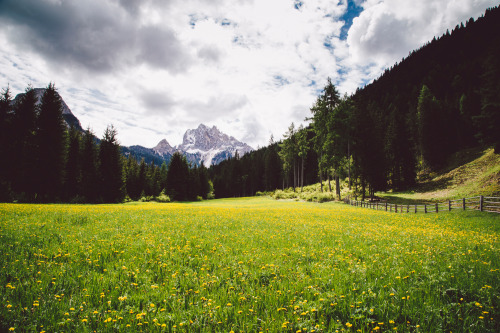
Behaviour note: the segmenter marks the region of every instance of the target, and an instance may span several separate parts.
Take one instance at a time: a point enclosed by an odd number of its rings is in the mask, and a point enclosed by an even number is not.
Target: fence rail
[[[412,205],[392,204],[385,202],[358,201],[347,198],[343,201],[346,203],[355,206],[398,213],[430,213],[434,212],[437,213],[441,211],[451,211],[452,209],[471,210],[483,211],[487,212],[500,213],[500,197],[493,197],[477,196],[475,197],[465,198],[429,204],[416,204]]]

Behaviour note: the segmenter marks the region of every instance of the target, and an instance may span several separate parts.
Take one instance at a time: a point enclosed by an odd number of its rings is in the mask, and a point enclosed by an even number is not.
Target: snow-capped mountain
[[[173,148],[164,138],[153,150],[161,156],[171,156],[175,151],[179,151],[184,154],[189,162],[199,164],[203,162],[206,167],[217,164],[226,159],[235,156],[236,152],[241,156],[253,150],[250,146],[237,140],[233,137],[223,133],[214,126],[210,128],[201,123],[197,129],[190,129],[186,131],[183,137],[183,143]]]
[[[80,121],[76,118],[62,98],[57,92],[61,100],[62,106],[62,111],[63,117],[68,127],[73,126],[78,130],[83,131]],[[37,100],[37,105],[40,105],[44,93],[46,89],[44,88],[34,88],[35,93]],[[12,102],[14,105],[25,93],[21,93],[16,95],[16,96]]]

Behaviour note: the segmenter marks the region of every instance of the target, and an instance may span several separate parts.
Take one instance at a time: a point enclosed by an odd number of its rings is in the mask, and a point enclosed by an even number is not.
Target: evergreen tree
[[[38,150],[36,138],[37,100],[35,90],[29,85],[14,106],[14,116],[12,120],[13,146],[12,165],[14,165],[12,176],[12,185],[13,189],[18,195],[20,200],[25,201],[31,201],[36,199],[36,189],[35,185],[39,176],[37,162],[37,154]]]
[[[181,153],[175,152],[171,158],[167,173],[167,184],[166,191],[171,200],[179,201],[183,201],[188,200],[189,188],[189,167],[186,159]]]
[[[202,162],[198,170],[199,175],[200,189],[199,195],[204,199],[207,199],[209,194],[211,190],[209,181],[208,172],[207,168],[205,167],[203,162]]]
[[[66,130],[62,114],[62,101],[52,82],[45,90],[41,100],[40,111],[38,122],[37,142],[39,147],[39,162],[37,167],[38,177],[38,190],[41,195],[45,197],[44,199],[51,201],[57,198],[61,193],[64,172],[66,140]]]
[[[78,195],[81,191],[81,153],[80,149],[81,145],[80,138],[81,140],[81,135],[76,128],[72,126],[69,131],[68,136],[68,145],[66,162],[65,173],[65,185],[64,183],[65,190],[65,194],[67,199],[72,199]]]
[[[276,144],[271,136],[270,143],[266,150],[264,154],[264,189],[267,191],[271,191],[280,188],[281,184],[281,175],[282,173],[280,159],[278,152],[279,147],[277,143]]]
[[[499,80],[500,74],[500,45],[493,45],[491,54],[486,60],[483,66],[484,68],[482,76],[481,103],[481,110],[479,115],[473,118],[479,130],[477,135],[484,144],[492,144],[497,154],[500,153],[500,84]]]
[[[302,125],[300,125],[296,135],[297,135],[297,142],[298,156],[300,159],[300,177],[301,179],[300,184],[301,190],[303,190],[304,182],[304,177],[305,159],[307,158],[307,154],[309,150],[308,134],[308,130],[304,129]]]
[[[141,189],[141,185],[138,179],[138,163],[136,159],[133,155],[129,155],[126,162],[125,173],[126,177],[126,190],[129,197],[133,200],[139,200],[142,191]]]
[[[116,137],[117,133],[116,129],[111,125],[106,128],[103,138],[100,143],[99,150],[99,168],[101,180],[100,185],[100,192],[104,202],[115,203],[123,201],[125,195],[123,170],[119,144]]]
[[[12,109],[11,104],[11,99],[10,88],[8,87],[3,89],[0,98],[0,155],[4,161],[12,161],[13,147],[11,139],[11,135],[12,117],[11,113]],[[12,164],[13,163],[3,163],[0,167],[0,201],[10,201],[11,199]]]
[[[99,201],[99,194],[98,189],[100,184],[97,166],[97,148],[95,142],[95,136],[89,128],[83,133],[81,152],[81,193],[85,199],[86,202],[95,202]]]
[[[426,165],[434,169],[440,167],[444,161],[444,156],[446,156],[442,151],[442,147],[445,140],[443,133],[445,125],[442,119],[443,116],[441,107],[437,99],[432,94],[429,88],[425,85],[423,85],[419,96],[417,109],[419,125],[419,137],[421,157],[421,161],[424,168]]]
[[[167,172],[168,168],[166,162],[164,161],[161,166],[160,169],[159,183],[160,191],[162,191],[166,189],[167,185]]]
[[[282,161],[283,165],[283,170],[285,174],[285,179],[290,179],[288,178],[293,177],[291,182],[294,192],[297,185],[296,177],[297,173],[296,161],[297,159],[298,150],[296,132],[294,123],[292,122],[287,131],[284,135],[283,143],[280,145],[281,149],[279,155]]]

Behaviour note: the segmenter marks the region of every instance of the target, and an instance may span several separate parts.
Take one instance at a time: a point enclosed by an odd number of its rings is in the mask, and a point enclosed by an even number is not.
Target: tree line
[[[330,79],[310,109],[311,113],[309,126],[296,128],[293,122],[279,143],[211,168],[216,195],[227,196],[252,195],[259,191],[266,191],[281,187],[299,187],[320,181],[322,190],[325,180],[331,189],[330,180],[334,180],[336,195],[340,199],[340,180],[347,179],[349,188],[356,194],[373,196],[376,191],[409,189],[424,175],[442,168],[453,153],[465,148],[481,146],[494,146],[496,153],[500,151],[500,50],[500,8],[486,10],[485,15],[476,21],[472,19],[427,44],[384,72],[380,77],[350,96],[341,96]],[[264,166],[271,155],[280,161],[279,171],[271,175]],[[270,187],[269,177],[281,183]]]
[[[44,91],[39,104],[35,89],[28,86],[23,94],[14,103],[9,87],[4,88],[0,96],[0,155],[3,161],[0,167],[0,201],[38,202],[122,202],[126,199],[137,200],[143,198],[152,199],[163,194],[163,201],[168,194],[169,200],[195,200],[208,197],[212,190],[207,170],[203,165],[191,167],[180,153],[174,154],[169,165],[146,164],[144,160],[138,161],[132,156],[123,156],[118,140],[116,129],[111,125],[107,127],[101,139],[97,139],[91,130],[79,131],[73,126],[68,128],[63,119],[61,98],[52,82]]]

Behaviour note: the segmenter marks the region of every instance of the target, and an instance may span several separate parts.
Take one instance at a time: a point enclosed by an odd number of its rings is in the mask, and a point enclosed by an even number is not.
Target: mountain
[[[235,156],[236,152],[241,156],[253,150],[250,146],[237,140],[233,137],[223,133],[214,126],[210,128],[201,123],[197,129],[190,129],[185,132],[182,144],[172,147],[166,139],[161,140],[155,147],[151,148],[135,145],[128,147],[122,146],[122,154],[126,156],[132,155],[138,160],[145,159],[146,163],[154,163],[160,166],[164,161],[168,164],[172,155],[177,151],[181,152],[187,159],[189,163],[199,165],[203,162],[205,166],[216,165],[222,161]],[[71,111],[60,95],[63,109],[63,117],[68,127],[73,126],[80,131],[84,132],[79,120]],[[45,92],[45,88],[34,88],[37,100],[37,105],[41,104],[42,97]],[[21,93],[16,96],[12,102],[13,104],[18,102],[25,93]]]
[[[241,156],[253,150],[250,146],[237,140],[233,137],[223,133],[214,125],[211,129],[202,123],[195,129],[190,129],[185,132],[182,144],[174,147],[170,145],[166,139],[161,140],[152,150],[157,154],[169,160],[173,153],[177,151],[181,152],[187,159],[189,163],[200,164],[203,162],[205,166],[216,165],[222,161],[235,156],[236,152]]]
[[[72,113],[70,109],[59,94],[58,94],[61,100],[63,110],[62,111],[63,117],[68,127],[74,126],[78,131],[84,132],[80,122],[76,116]],[[34,88],[35,93],[37,100],[37,106],[41,104],[41,101],[46,89],[44,88]],[[21,94],[17,94],[12,103],[13,104],[17,103],[24,95],[24,93],[19,93]]]

